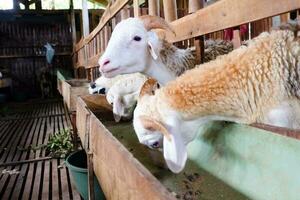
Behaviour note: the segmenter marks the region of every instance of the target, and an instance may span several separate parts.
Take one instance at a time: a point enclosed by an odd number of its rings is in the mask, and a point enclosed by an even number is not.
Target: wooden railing
[[[195,46],[196,52],[196,58],[200,63],[203,52],[202,36],[211,33],[243,24],[254,22],[258,20],[266,19],[267,23],[271,21],[271,17],[292,11],[300,8],[300,1],[298,0],[246,0],[221,0],[211,5],[203,7],[199,0],[189,0],[189,7],[186,13],[191,12],[178,20],[177,16],[178,11],[175,0],[163,0],[164,12],[160,12],[161,17],[163,15],[167,21],[171,23],[175,31],[176,35],[159,31],[164,35],[168,41],[175,43],[180,47],[188,47]],[[134,0],[133,3],[129,0],[114,0],[112,4],[108,6],[101,19],[97,27],[86,37],[76,44],[74,55],[75,59],[74,68],[85,67],[88,80],[94,80],[97,76],[97,70],[94,68],[98,66],[98,59],[105,50],[109,40],[112,31],[117,22],[128,17],[136,17],[141,14],[148,14],[155,15],[159,13],[159,6],[157,0],[148,0],[149,8],[147,12],[139,7],[138,0]],[[268,23],[268,27],[262,27],[258,30],[250,30],[260,32],[270,28],[272,24]]]

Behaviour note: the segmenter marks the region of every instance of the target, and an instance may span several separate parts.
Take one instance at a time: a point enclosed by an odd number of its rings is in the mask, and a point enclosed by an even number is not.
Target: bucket
[[[80,150],[69,155],[66,160],[66,164],[73,178],[74,183],[77,190],[80,194],[83,199],[88,200],[88,177],[87,162],[87,158],[86,154],[84,150]],[[105,200],[105,197],[103,192],[95,175],[94,178],[94,187],[95,199],[98,200]]]

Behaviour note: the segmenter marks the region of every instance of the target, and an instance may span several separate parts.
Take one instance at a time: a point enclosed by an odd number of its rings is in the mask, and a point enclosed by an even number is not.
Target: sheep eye
[[[134,36],[133,40],[138,41],[142,40],[140,39],[142,38],[138,36]]]

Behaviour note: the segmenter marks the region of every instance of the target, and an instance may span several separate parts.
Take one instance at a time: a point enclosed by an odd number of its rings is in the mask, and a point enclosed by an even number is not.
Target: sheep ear
[[[149,95],[153,95],[155,94],[155,90],[158,89],[159,89],[159,85],[157,81],[155,79],[151,78],[147,79],[149,80],[146,80],[141,88],[140,92],[139,97],[140,98],[147,94]]]
[[[150,53],[154,60],[157,60],[158,58],[158,56],[156,52],[155,51],[154,46],[150,43],[152,42],[148,41],[148,49]]]
[[[124,112],[124,105],[123,105],[121,97],[117,96],[114,98],[113,105],[113,113],[115,121],[118,122],[121,120],[121,117]]]
[[[187,152],[186,147],[180,134],[180,133],[177,128],[170,128],[168,129],[162,124],[156,120],[155,120],[150,117],[144,116],[140,116],[140,119],[142,124],[145,129],[152,131],[157,131],[163,134],[164,135],[163,144],[163,151],[165,160],[170,170],[175,173],[178,173],[183,170],[184,167],[187,159]]]
[[[187,158],[187,152],[186,147],[180,134],[175,129],[171,129],[171,138],[170,140],[165,137],[164,136],[163,143],[163,151],[164,157],[168,167],[172,172],[177,173],[181,172],[184,168]]]

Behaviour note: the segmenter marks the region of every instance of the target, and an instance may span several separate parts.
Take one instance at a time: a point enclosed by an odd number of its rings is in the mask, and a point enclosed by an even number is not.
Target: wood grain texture
[[[85,38],[83,42],[77,44],[75,49],[77,51],[82,48],[83,48],[83,46],[91,41],[102,29],[107,23],[110,20],[127,4],[131,1],[129,0],[118,0],[110,6],[108,4],[108,6],[101,19],[100,22],[96,28]]]
[[[288,0],[284,1],[278,0],[254,0],[250,1],[246,0],[223,0],[204,8],[192,14],[179,19],[171,23],[176,33],[176,37],[171,33],[166,33],[167,39],[171,42],[175,42],[180,41],[213,32],[246,23],[273,16],[290,11],[296,9],[300,8],[300,0]]]
[[[62,86],[62,90],[64,102],[66,103],[68,108],[70,112],[76,111],[76,107],[77,97],[81,95],[87,95],[88,93],[89,81],[88,81],[85,79],[70,79],[72,80],[63,81]]]
[[[133,199],[140,200],[140,199],[147,200],[158,199],[164,200],[175,199],[157,179],[155,179],[153,175],[133,157],[131,153],[116,139],[112,135],[102,124],[93,113],[91,116],[91,139],[92,143],[91,145],[93,153],[95,175],[96,175],[106,196],[107,199]]]

